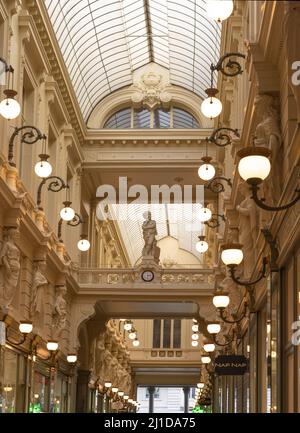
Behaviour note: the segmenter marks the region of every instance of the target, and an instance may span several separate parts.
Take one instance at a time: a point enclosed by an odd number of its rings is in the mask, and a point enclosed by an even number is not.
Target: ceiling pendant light
[[[64,204],[64,208],[61,209],[60,213],[60,217],[65,221],[70,221],[74,218],[75,214],[75,211],[70,207],[71,203],[70,201],[64,201],[63,204]]]
[[[0,106],[0,114],[6,119],[10,120],[14,119],[20,115],[21,109],[19,102],[14,99],[17,94],[17,92],[10,87],[10,83],[13,88],[14,74],[14,70],[12,66],[7,63],[4,59],[0,57],[0,61],[4,64],[4,71],[9,74],[8,77],[8,89],[3,91],[5,98],[1,101]],[[11,82],[9,81],[11,76]]]
[[[208,243],[204,240],[205,238],[206,237],[202,235],[198,237],[199,239],[199,240],[196,244],[196,250],[200,253],[205,253],[208,249]]]
[[[49,158],[49,155],[45,154],[40,154],[39,157],[40,157],[40,161],[35,164],[34,170],[37,176],[41,178],[46,178],[50,176],[52,172],[52,167],[50,163],[46,160]]]
[[[208,97],[204,99],[201,105],[201,111],[204,116],[210,119],[212,119],[220,115],[220,114],[222,110],[222,105],[221,101],[217,98],[215,97],[218,92],[218,89],[212,87],[210,88],[205,90],[205,94],[206,93]]]
[[[207,14],[209,18],[214,20],[220,22],[227,19],[232,14],[233,10],[233,0],[208,0],[207,3]]]
[[[86,239],[86,235],[81,235],[81,239],[78,241],[77,246],[80,251],[84,252],[89,250],[90,246],[90,242]]]
[[[212,217],[212,213],[210,209],[206,207],[202,208],[201,208],[198,213],[198,217],[201,222],[205,222],[210,220]]]
[[[208,181],[206,180],[211,180],[215,175],[215,170],[214,166],[209,162],[213,159],[212,158],[208,156],[205,156],[200,159],[203,161],[203,164],[201,164],[198,170],[198,176],[203,180]]]
[[[5,99],[1,101],[0,106],[0,113],[5,119],[10,120],[17,118],[19,115],[21,110],[20,105],[14,98],[17,94],[17,92],[13,90],[9,89],[8,89],[3,92],[6,97]]]

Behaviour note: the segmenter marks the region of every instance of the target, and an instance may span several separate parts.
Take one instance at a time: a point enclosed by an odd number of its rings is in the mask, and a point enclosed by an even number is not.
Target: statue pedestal
[[[148,256],[143,256],[140,265],[138,266],[144,268],[151,267],[159,267],[159,259],[156,259],[154,256],[150,255]]]

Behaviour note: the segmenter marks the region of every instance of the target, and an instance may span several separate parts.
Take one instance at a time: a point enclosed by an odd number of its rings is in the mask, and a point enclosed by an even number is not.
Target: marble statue
[[[20,263],[21,256],[19,248],[16,245],[16,241],[19,236],[19,231],[15,228],[8,228],[5,234],[3,242],[1,246],[0,257],[0,263],[2,275],[2,297],[4,301],[5,306],[8,307],[10,306],[15,296],[18,285],[20,273],[21,264]]]
[[[34,324],[38,326],[41,325],[42,316],[44,311],[44,297],[46,293],[48,285],[48,281],[44,275],[46,268],[46,261],[40,261],[35,264],[35,268],[33,278],[32,286],[31,309],[30,313],[33,320]]]
[[[145,219],[145,220],[142,225],[143,234],[144,242],[145,242],[142,254],[143,257],[151,257],[156,261],[158,262],[159,258],[160,250],[157,246],[156,236],[157,234],[156,221],[152,220],[151,217],[151,212],[146,212],[142,215]]]
[[[282,172],[282,160],[281,156],[282,150],[282,141],[280,129],[280,122],[278,104],[278,100],[270,95],[265,94],[256,96],[254,103],[256,110],[256,114],[259,120],[255,130],[255,146],[260,146],[268,148],[272,152],[271,159],[271,176],[264,181],[263,185],[265,196],[267,203],[275,204],[278,200],[281,193],[281,176],[277,174]]]
[[[103,358],[103,368],[101,369],[101,373],[103,380],[103,381],[110,380],[112,383],[113,381],[113,376],[111,367],[112,359],[113,358],[111,353],[106,347],[104,351]]]
[[[67,294],[67,289],[65,285],[62,285],[57,287],[57,296],[55,301],[53,317],[53,323],[54,333],[58,336],[60,336],[61,332],[65,329],[66,325],[67,313],[67,303],[65,298],[66,292]]]
[[[248,185],[244,182],[239,183],[239,191],[243,198],[239,205],[238,204],[236,208],[239,214],[239,243],[243,244],[243,249],[245,256],[247,260],[247,268],[244,273],[246,276],[246,273],[251,273],[254,268],[255,262],[255,246],[258,234],[257,232],[258,222],[258,213],[257,208],[255,203],[251,197],[251,192]]]
[[[103,382],[105,380],[104,367],[105,347],[104,340],[105,342],[105,334],[103,331],[98,337],[96,341],[95,348],[95,371],[97,375],[100,379],[100,382]]]

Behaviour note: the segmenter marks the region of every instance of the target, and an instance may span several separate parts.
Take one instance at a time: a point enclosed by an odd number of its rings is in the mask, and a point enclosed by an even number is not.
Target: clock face
[[[145,282],[149,282],[153,280],[154,278],[154,274],[153,272],[149,270],[144,270],[142,274],[142,278]]]

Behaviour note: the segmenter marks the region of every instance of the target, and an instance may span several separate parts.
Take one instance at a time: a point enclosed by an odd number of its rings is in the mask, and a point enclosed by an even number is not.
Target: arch
[[[133,105],[131,98],[137,90],[130,86],[129,87],[123,88],[112,93],[103,99],[93,110],[87,121],[87,127],[90,129],[102,129],[107,119],[119,110],[130,107]],[[200,107],[203,100],[199,96],[192,92],[181,87],[173,85],[168,86],[168,92],[171,96],[172,105],[187,111],[194,116],[201,128],[213,128],[213,122],[205,117],[200,111]]]

